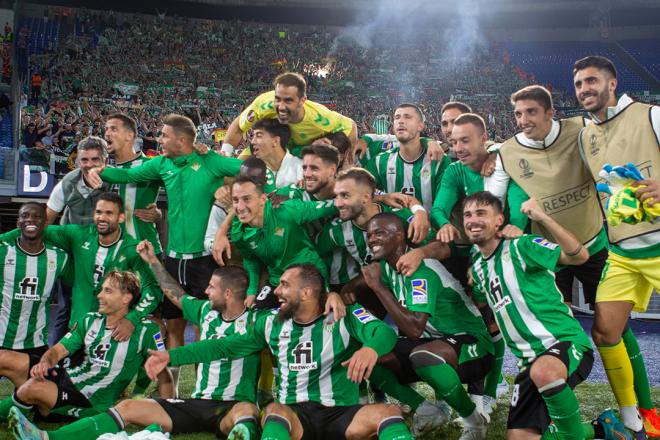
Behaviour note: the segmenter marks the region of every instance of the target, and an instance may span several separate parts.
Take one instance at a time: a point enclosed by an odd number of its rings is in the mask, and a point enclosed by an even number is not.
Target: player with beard
[[[420,140],[420,135],[424,128],[424,118],[420,109],[415,104],[401,104],[395,109],[393,131],[400,145],[398,150],[378,155],[369,162],[365,168],[375,177],[378,189],[388,193],[399,192],[412,196],[421,201],[424,208],[430,212],[434,200],[440,189],[442,174],[451,162],[444,154],[439,160],[432,160],[428,151],[428,145]]]
[[[483,379],[491,369],[494,349],[486,327],[477,307],[465,293],[459,282],[435,259],[424,258],[415,270],[406,273],[398,268],[401,256],[410,251],[406,238],[404,221],[393,213],[380,213],[370,219],[367,228],[368,245],[376,262],[363,266],[362,271],[366,283],[381,303],[398,329],[399,339],[392,353],[380,358],[378,363],[392,372],[378,371],[380,377],[377,383],[388,393],[392,391],[395,398],[400,389],[396,382],[410,383],[422,380],[434,388],[437,400],[443,400],[463,418],[464,426],[462,439],[485,439],[488,418],[469,397],[468,392],[474,395],[483,395]],[[414,417],[415,431],[419,432],[438,425],[439,421],[422,412]],[[463,383],[469,384],[467,393],[463,387]],[[417,396],[417,406],[421,402],[421,396]]]
[[[97,310],[98,306],[97,296],[107,273],[114,269],[134,271],[140,275],[142,293],[139,303],[119,320],[112,333],[114,338],[119,341],[128,340],[136,327],[146,316],[154,310],[161,301],[162,293],[150,269],[140,258],[136,251],[137,241],[123,232],[120,225],[124,220],[123,204],[120,196],[115,193],[103,193],[98,198],[94,213],[94,224],[86,226],[76,225],[47,226],[44,236],[45,241],[60,247],[72,255],[75,269],[72,293],[72,303],[71,318],[69,324],[70,328],[86,314]],[[3,241],[13,240],[21,234],[20,230],[13,230],[0,236]]]
[[[507,425],[509,439],[547,438],[552,439],[631,438],[611,410],[606,412],[594,423],[581,424],[579,404],[572,389],[587,378],[593,363],[593,351],[587,336],[567,305],[563,303],[562,296],[554,281],[554,272],[557,266],[583,264],[588,258],[588,252],[576,238],[545,213],[534,199],[528,200],[522,207],[524,213],[551,232],[557,243],[553,243],[538,235],[524,235],[510,240],[502,238],[498,233],[504,222],[501,201],[489,192],[478,192],[467,197],[464,203],[464,225],[466,233],[476,249],[473,260],[472,275],[474,282],[473,295],[476,301],[488,304],[510,350],[518,358],[521,369],[515,381]]]
[[[48,348],[48,337],[51,296],[57,279],[61,277],[68,279],[72,276],[72,270],[67,253],[61,249],[43,241],[44,230],[46,226],[46,211],[44,206],[35,202],[27,202],[19,208],[17,224],[21,234],[14,242],[0,242],[0,284],[2,291],[2,305],[0,309],[0,321],[2,328],[0,335],[0,359],[4,358],[6,349],[27,355],[29,366],[36,364]],[[0,419],[5,420],[14,401],[11,396],[0,402]],[[19,379],[24,382],[27,378],[27,374]]]
[[[445,152],[452,162],[458,160],[454,151],[453,150],[451,142],[451,137],[454,125],[454,121],[462,114],[467,113],[472,113],[472,109],[465,103],[458,101],[451,101],[444,104],[441,109],[441,131],[445,140],[441,145],[444,152]]]
[[[621,410],[622,418],[627,427],[643,439],[645,428],[649,436],[660,437],[660,418],[651,399],[647,375],[639,347],[632,333],[626,329],[631,311],[643,312],[647,309],[653,290],[660,288],[660,222],[639,222],[634,225],[623,223],[608,228],[610,250],[596,294],[595,317],[592,336],[601,356],[611,386]],[[604,164],[621,165],[631,162],[639,168],[645,179],[635,184],[637,200],[650,206],[660,203],[660,107],[632,101],[626,94],[616,98],[617,77],[614,65],[606,57],[590,56],[576,61],[573,70],[575,91],[579,102],[590,115],[593,122],[581,130],[579,137],[580,154],[594,181],[601,181],[599,174]],[[644,418],[640,420],[637,403]],[[607,198],[600,200],[604,209]]]
[[[115,412],[111,407],[118,399],[148,357],[148,353],[165,348],[157,325],[148,320],[140,321],[131,337],[125,341],[116,341],[112,336],[113,330],[139,301],[141,287],[137,274],[112,270],[107,275],[98,294],[98,312],[85,314],[65,337],[45,353],[35,365],[28,366],[27,355],[17,353],[4,361],[11,360],[20,368],[6,370],[4,364],[0,368],[15,384],[20,385],[15,394],[16,406],[10,409],[9,426],[15,438],[29,440],[95,439],[109,428],[115,425]],[[91,420],[87,419],[64,426],[56,431],[44,432],[37,429],[25,416],[33,406],[43,415],[51,413],[64,414],[78,418],[94,416]],[[172,396],[172,381],[168,370],[158,373],[159,390],[162,396]],[[78,367],[63,366],[59,363],[68,355],[78,351],[84,356]],[[21,378],[27,378],[29,372],[29,379],[20,384]]]
[[[122,226],[127,233],[138,240],[147,239],[152,243],[158,254],[162,252],[161,245],[155,223],[160,220],[160,213],[157,209],[156,204],[161,186],[160,182],[147,182],[139,184],[130,183],[115,184],[113,190],[117,191],[124,201],[125,221]],[[135,152],[134,145],[137,135],[137,124],[131,117],[121,113],[113,113],[106,119],[104,135],[107,144],[107,152],[114,157],[117,168],[128,169],[140,166],[150,159],[141,152]]]
[[[273,353],[278,371],[276,386],[276,402],[266,407],[261,440],[369,438],[378,435],[378,439],[412,439],[399,410],[395,405],[358,405],[358,385],[364,378],[368,378],[378,358],[391,350],[397,340],[394,331],[358,305],[352,306],[346,316],[333,323],[327,323],[323,315],[325,296],[324,281],[316,266],[308,264],[296,264],[283,271],[276,293],[280,306],[279,313],[262,315],[245,334],[200,342],[166,352],[156,353],[146,363],[147,370],[152,377],[170,364],[180,365],[198,362],[207,362],[220,358],[237,358],[268,348]]]
[[[225,155],[230,155],[243,138],[245,133],[258,121],[265,119],[276,119],[282,124],[287,124],[291,131],[291,140],[285,145],[292,155],[299,157],[301,149],[312,141],[328,133],[343,131],[349,138],[354,145],[357,139],[357,125],[349,118],[331,110],[322,105],[307,99],[306,93],[307,83],[299,73],[286,72],[276,77],[273,83],[274,90],[259,95],[229,126],[223,142],[222,151]],[[249,155],[249,148],[241,156]]]

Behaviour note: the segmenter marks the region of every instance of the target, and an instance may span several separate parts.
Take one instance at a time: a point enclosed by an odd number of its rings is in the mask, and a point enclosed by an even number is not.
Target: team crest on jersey
[[[218,314],[218,312],[214,310],[213,310],[208,313],[207,314],[204,320],[207,323],[212,321],[217,318]]]
[[[544,238],[540,237],[533,239],[532,242],[539,245],[540,246],[553,250],[557,247],[557,244],[555,243],[550,242]]]
[[[155,342],[158,351],[165,351],[165,344],[160,331],[153,334],[153,338]]]
[[[57,262],[53,260],[48,260],[47,266],[49,271],[52,271],[56,270],[57,266]]]
[[[246,332],[246,328],[247,322],[245,318],[240,318],[236,320],[235,325],[235,332],[242,334]]]
[[[424,167],[421,172],[420,174],[422,178],[427,178],[430,176],[431,172],[427,167]]]
[[[276,227],[274,230],[274,235],[281,237],[285,236],[284,235],[284,229],[280,227]]]
[[[597,144],[597,139],[596,135],[592,135],[590,141],[590,153],[592,156],[596,156],[599,152],[600,149]]]
[[[251,123],[255,121],[256,117],[254,110],[250,110],[246,116],[247,121]]]
[[[192,164],[191,167],[194,171],[198,171],[201,167],[201,164],[196,162]]]
[[[372,321],[376,319],[373,315],[368,312],[365,308],[357,308],[352,312],[355,317],[362,323],[365,324]]]
[[[428,302],[427,279],[411,279],[412,293],[412,304],[427,304]]]
[[[304,371],[317,369],[317,362],[313,361],[313,341],[310,340],[301,342],[291,351],[294,362],[289,365],[289,371]]]

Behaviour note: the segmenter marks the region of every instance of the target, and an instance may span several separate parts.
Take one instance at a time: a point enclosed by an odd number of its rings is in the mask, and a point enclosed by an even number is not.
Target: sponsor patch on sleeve
[[[535,243],[540,246],[553,250],[558,246],[557,244],[549,241],[544,238],[541,237],[537,237],[532,240],[533,243]]]
[[[165,351],[165,344],[162,337],[160,330],[159,332],[154,333],[153,337],[158,351]]]
[[[353,311],[353,315],[362,323],[365,324],[374,320],[376,320],[377,319],[364,308],[358,308]]]
[[[427,279],[411,279],[412,293],[412,304],[427,304],[428,302]]]

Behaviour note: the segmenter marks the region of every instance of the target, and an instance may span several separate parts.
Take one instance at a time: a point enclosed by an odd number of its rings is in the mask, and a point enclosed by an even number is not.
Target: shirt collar
[[[515,135],[517,140],[523,145],[532,148],[543,149],[552,144],[557,138],[559,134],[560,129],[560,125],[558,121],[552,120],[550,132],[548,134],[542,141],[533,140],[525,136],[522,132]]]
[[[631,104],[634,102],[627,94],[623,94],[618,100],[616,106],[607,108],[607,120],[611,119],[615,116],[621,112]],[[590,116],[595,123],[601,123],[606,121],[601,121],[597,118],[595,114],[589,113]]]

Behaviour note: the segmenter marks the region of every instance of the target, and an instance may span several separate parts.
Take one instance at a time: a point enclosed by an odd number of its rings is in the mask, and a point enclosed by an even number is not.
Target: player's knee
[[[409,358],[414,369],[416,370],[427,367],[441,365],[447,363],[449,353],[445,353],[445,350],[436,348],[430,349],[430,347],[421,346],[416,348],[410,353]]]
[[[533,364],[530,370],[530,378],[535,385],[540,391],[544,388],[560,382],[565,382],[567,373],[566,368],[562,362],[555,358],[550,358],[548,359],[541,357]]]
[[[258,408],[254,404],[247,402],[239,402],[233,406],[231,411],[237,417],[251,416],[256,417],[258,416]]]
[[[599,325],[595,322],[592,328],[591,332],[592,338],[596,346],[601,346],[616,345],[621,338],[621,335],[609,328],[605,325]]]
[[[33,379],[29,379],[16,390],[16,394],[19,400],[23,402],[31,404],[38,396],[43,394],[44,391],[43,382],[37,381]]]
[[[271,402],[266,408],[264,413],[264,417],[268,417],[270,415],[277,415],[285,417],[287,416],[290,410],[287,406],[276,402]]]
[[[119,402],[114,408],[119,415],[124,421],[127,424],[133,423],[131,416],[135,411],[134,410],[139,400],[126,399]]]

